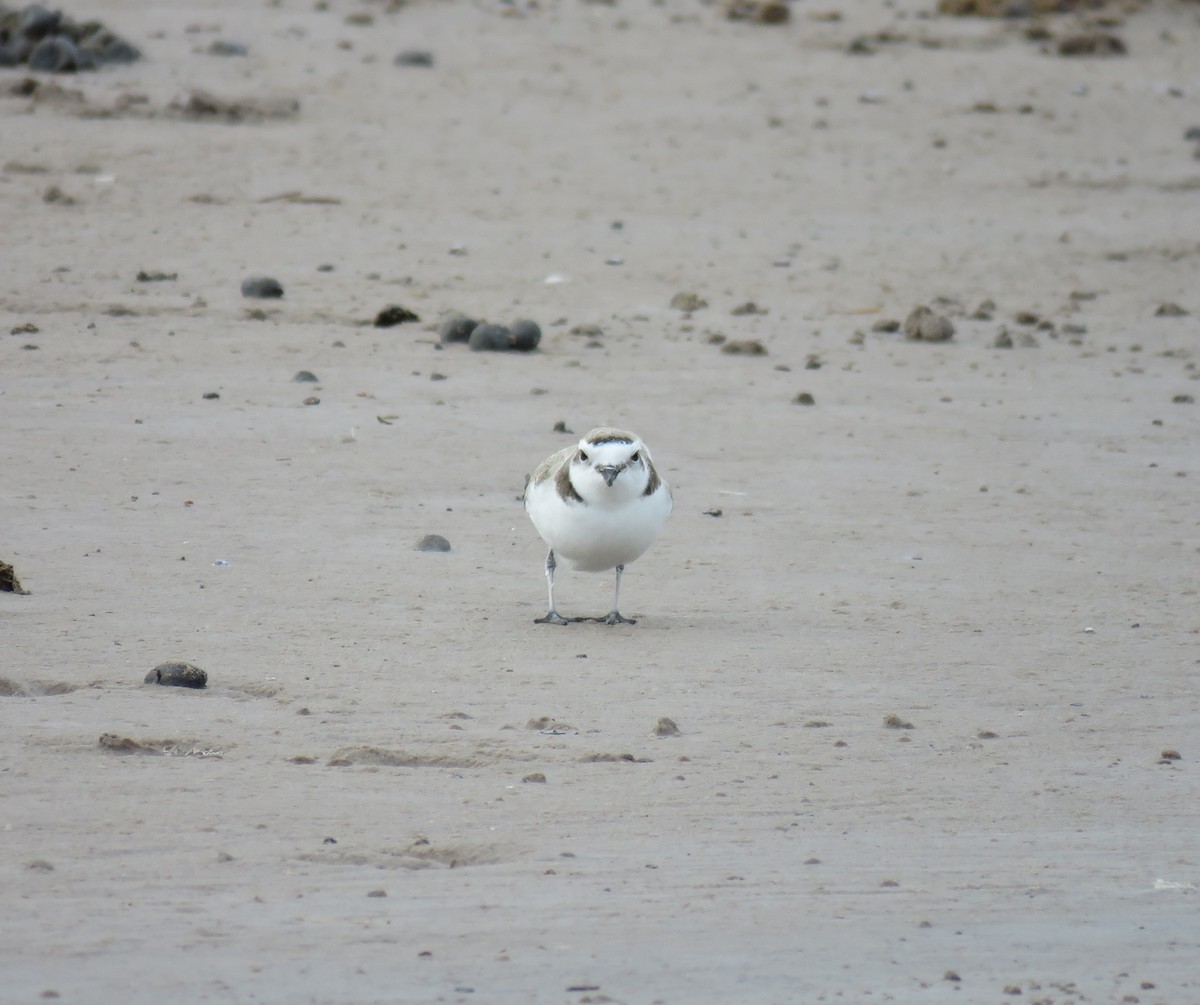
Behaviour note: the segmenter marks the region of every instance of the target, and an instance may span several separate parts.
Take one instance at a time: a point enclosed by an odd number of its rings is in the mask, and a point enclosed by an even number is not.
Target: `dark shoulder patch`
[[[575,502],[582,503],[583,499],[576,490],[569,476],[570,463],[564,463],[560,468],[555,478],[556,489],[561,499],[565,502]]]
[[[648,483],[643,495],[648,496],[652,495],[661,485],[661,481],[652,462],[647,457],[648,477]]]

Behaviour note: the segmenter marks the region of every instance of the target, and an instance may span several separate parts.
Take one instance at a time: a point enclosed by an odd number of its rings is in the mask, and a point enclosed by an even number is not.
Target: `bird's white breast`
[[[538,532],[554,551],[557,558],[580,571],[600,572],[633,562],[648,549],[670,515],[673,501],[664,482],[652,495],[622,494],[594,502],[563,500],[552,477],[527,487],[526,508]],[[592,486],[584,486],[581,493],[586,498],[593,495]]]

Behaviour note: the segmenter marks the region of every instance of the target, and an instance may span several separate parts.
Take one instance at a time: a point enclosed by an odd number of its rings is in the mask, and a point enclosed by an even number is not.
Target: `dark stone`
[[[476,319],[461,315],[456,315],[442,322],[439,328],[439,336],[442,343],[461,342],[468,342],[472,332],[479,323]]]
[[[284,294],[283,286],[275,279],[270,277],[251,277],[244,280],[241,285],[242,296],[250,298],[282,298]]]
[[[1057,49],[1059,55],[1066,57],[1100,57],[1123,56],[1127,54],[1127,47],[1120,37],[1106,32],[1092,31],[1064,38],[1059,41]]]
[[[911,340],[933,342],[943,342],[953,337],[955,331],[952,322],[944,315],[936,313],[926,305],[919,305],[910,312],[902,327],[905,338]]]
[[[420,318],[416,313],[400,305],[390,305],[379,311],[373,322],[375,327],[390,327],[409,322],[419,322]]]
[[[21,595],[27,595],[28,591],[23,589],[15,573],[13,566],[7,563],[0,561],[0,592],[9,592]]]
[[[37,43],[29,54],[28,62],[31,69],[46,72],[67,73],[76,71],[79,67],[79,51],[72,41],[64,36],[47,36]]]
[[[434,58],[432,52],[421,50],[408,50],[398,54],[394,60],[394,65],[399,66],[422,67],[428,68],[434,66]]]
[[[16,33],[31,41],[38,41],[51,35],[59,30],[62,20],[62,13],[58,11],[51,11],[37,4],[31,4],[22,10],[16,24]]]
[[[101,62],[110,63],[132,63],[141,58],[141,51],[130,42],[118,36],[103,33],[103,43],[98,47],[88,46],[96,52]]]
[[[519,320],[511,326],[510,335],[510,344],[513,349],[519,351],[532,351],[538,347],[542,333],[538,324],[530,320]]]
[[[471,350],[476,351],[507,351],[510,347],[510,330],[505,327],[483,323],[476,326],[472,331],[468,343]]]
[[[293,382],[318,382],[318,377],[310,371],[306,370],[301,370],[296,373],[292,379]]]
[[[150,684],[156,683],[165,686],[173,686],[197,689],[204,688],[207,683],[207,675],[204,670],[192,664],[182,661],[169,661],[160,664],[146,674],[144,682]]]
[[[228,57],[246,57],[249,53],[248,46],[239,42],[221,39],[212,41],[207,50],[209,55]]]
[[[451,546],[449,542],[445,537],[435,534],[424,535],[415,546],[415,550],[426,552],[447,552],[451,551]]]

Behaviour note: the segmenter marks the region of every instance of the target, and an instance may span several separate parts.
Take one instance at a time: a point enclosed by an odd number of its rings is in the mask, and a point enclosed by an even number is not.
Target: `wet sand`
[[[1200,122],[1200,6],[1107,12],[1128,56],[1064,59],[1052,51],[1082,20],[1048,19],[1049,41],[1028,40],[1031,21],[934,17],[930,7],[793,3],[787,25],[731,22],[709,5],[423,3],[152,4],[130,0],[69,11],[102,19],[146,52],[138,64],[42,81],[32,98],[6,94],[26,70],[0,70],[0,209],[5,233],[0,298],[0,549],[29,595],[0,594],[0,965],[7,1002],[818,1002],[1193,1002],[1198,991],[1198,507],[1196,144],[1183,136]],[[544,626],[543,548],[518,501],[525,474],[571,439],[609,423],[639,431],[676,496],[666,532],[625,575],[621,605],[637,626]],[[436,324],[453,311],[543,326],[537,353],[480,353],[437,343]],[[604,614],[612,578],[562,572],[556,594],[564,612]],[[881,329],[923,303],[951,319],[954,338],[934,345]],[[205,668],[204,691],[143,684],[146,671],[172,658]],[[282,300],[244,299],[239,284],[255,274],[280,280]],[[380,329],[369,321],[388,304],[412,309],[421,321]],[[209,55],[214,39],[245,43],[247,57]],[[393,65],[407,50],[429,51],[433,67]],[[414,550],[428,533],[447,537],[449,554]],[[707,303],[688,313],[670,305],[681,291]],[[722,352],[756,340],[764,354]]]

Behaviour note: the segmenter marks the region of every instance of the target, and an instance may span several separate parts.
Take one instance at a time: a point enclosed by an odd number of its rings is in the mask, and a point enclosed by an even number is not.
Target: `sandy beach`
[[[70,75],[0,68],[0,555],[27,593],[0,592],[0,1001],[7,1003],[712,1003],[909,1002],[1190,1005],[1200,1000],[1200,504],[1200,159],[1200,3],[1126,4],[1046,16],[958,17],[903,0],[794,0],[784,24],[726,17],[726,7],[688,1],[585,3],[114,0],[64,10],[118,32],[143,58]],[[599,424],[637,430],[675,494],[675,512],[653,549],[625,571],[621,608],[637,625],[534,625],[545,612],[544,550],[519,501],[527,473]],[[479,352],[439,341],[438,324],[458,311],[502,325],[527,317],[544,332],[537,352]],[[564,613],[605,614],[612,577],[561,572],[555,590]],[[173,659],[205,670],[204,690],[143,683],[148,671]],[[901,325],[922,304],[954,328],[943,341],[908,338]],[[282,298],[244,297],[249,277],[277,279]],[[390,305],[419,317],[389,328],[371,322]],[[445,536],[450,552],[416,551],[425,534]]]

